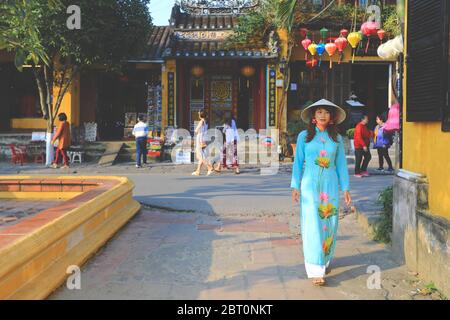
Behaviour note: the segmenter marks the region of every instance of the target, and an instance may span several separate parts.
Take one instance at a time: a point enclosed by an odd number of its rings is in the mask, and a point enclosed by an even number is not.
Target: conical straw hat
[[[311,116],[310,112],[311,108],[322,106],[334,107],[336,110],[336,116],[335,123],[338,124],[342,123],[345,120],[346,116],[346,112],[342,108],[331,102],[325,99],[322,99],[318,101],[307,107],[303,109],[301,113],[301,117],[304,122],[309,124],[310,122],[310,116]]]

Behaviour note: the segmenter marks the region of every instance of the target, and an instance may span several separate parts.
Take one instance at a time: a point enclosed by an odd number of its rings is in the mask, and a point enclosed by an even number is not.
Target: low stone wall
[[[63,192],[80,193],[58,205],[43,211],[14,225],[0,230],[0,299],[44,299],[65,281],[71,266],[81,267],[100,247],[132,217],[139,211],[141,205],[132,198],[133,185],[127,178],[111,177],[58,177],[47,180],[43,177],[0,177],[0,185],[4,189],[3,198],[8,194],[27,194],[34,197],[36,193],[40,192],[47,195],[52,194],[57,198],[64,198]],[[32,186],[33,189],[21,189],[21,186]],[[19,186],[19,191],[14,186],[16,181]],[[8,190],[14,187],[16,191]]]
[[[401,263],[406,263],[408,269],[419,274],[422,279],[434,283],[439,290],[447,296],[450,296],[450,221],[433,215],[428,212],[428,183],[425,176],[400,169],[394,180],[393,235],[392,244],[395,255]]]

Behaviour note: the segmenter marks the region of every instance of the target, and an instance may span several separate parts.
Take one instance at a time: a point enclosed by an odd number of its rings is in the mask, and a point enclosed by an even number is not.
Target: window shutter
[[[442,111],[446,105],[447,83],[447,61],[448,51],[446,47],[446,0],[408,0],[408,19],[407,44],[408,48],[407,67],[407,100],[406,121],[412,122],[417,121],[440,121],[442,118]]]

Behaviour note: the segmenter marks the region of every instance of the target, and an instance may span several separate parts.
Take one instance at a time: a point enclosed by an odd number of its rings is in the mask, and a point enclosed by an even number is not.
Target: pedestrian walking
[[[58,168],[58,162],[62,157],[64,165],[61,167],[64,169],[69,169],[69,159],[67,154],[67,150],[69,149],[71,141],[70,129],[70,125],[67,119],[67,115],[64,113],[59,113],[58,118],[61,123],[56,133],[51,142],[54,145],[58,139],[54,162],[52,164],[52,168]]]
[[[132,131],[133,136],[135,136],[136,146],[136,168],[141,168],[141,157],[143,164],[147,164],[147,141],[149,130],[149,128],[146,122],[144,122],[145,118],[144,115],[138,115],[138,123],[134,127]]]
[[[384,171],[384,160],[385,158],[388,165],[387,173],[392,173],[394,170],[388,151],[390,147],[391,147],[393,143],[393,139],[392,134],[388,133],[384,129],[386,118],[384,115],[378,115],[376,118],[377,125],[374,130],[374,147],[377,151],[378,154],[379,164],[377,171]]]
[[[224,139],[222,165],[218,169],[214,169],[218,172],[220,172],[222,167],[225,170],[233,168],[236,174],[240,173],[238,161],[237,150],[237,142],[239,138],[236,123],[233,117],[229,117],[225,122],[223,126],[223,133]]]
[[[208,163],[206,154],[205,150],[207,146],[205,139],[206,134],[208,126],[206,122],[206,111],[199,111],[198,114],[200,120],[195,130],[196,139],[195,140],[195,153],[198,163],[197,170],[192,173],[195,177],[200,175],[201,168],[204,164],[207,168],[207,175],[210,175],[213,171],[212,165]]]
[[[344,192],[345,201],[348,206],[351,202],[351,197],[349,191],[349,177],[342,135],[338,134],[336,126],[344,121],[346,117],[345,111],[341,108],[328,100],[323,99],[305,108],[301,114],[302,120],[308,124],[308,129],[303,131],[298,135],[291,182],[292,196],[295,203],[301,202],[301,231],[305,266],[308,278],[312,279],[314,285],[325,285],[325,276],[330,270],[330,263],[334,254],[336,242],[339,213],[339,189]]]
[[[370,148],[370,140],[373,135],[373,133],[367,129],[368,117],[367,115],[363,115],[360,122],[356,125],[354,133],[355,160],[355,177],[360,178],[369,176],[368,170],[368,165],[371,159]]]
[[[235,169],[235,173],[238,174],[240,173],[239,166],[238,151],[238,147],[237,145],[239,141],[239,135],[236,123],[236,120],[234,116],[232,116],[231,119],[231,126],[233,133],[233,163],[232,167]]]

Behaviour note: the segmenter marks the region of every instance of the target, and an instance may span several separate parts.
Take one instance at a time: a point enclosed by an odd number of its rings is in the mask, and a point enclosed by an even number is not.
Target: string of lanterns
[[[330,64],[329,62],[329,67],[331,70],[333,63],[333,57],[337,50],[339,54],[338,63],[339,65],[343,58],[343,54],[347,45],[350,45],[352,49],[352,63],[354,63],[355,54],[358,47],[366,37],[367,39],[365,50],[367,54],[370,43],[371,37],[377,36],[379,40],[379,45],[383,44],[384,39],[386,34],[384,30],[380,28],[378,23],[374,22],[367,22],[361,25],[361,30],[357,32],[355,29],[351,32],[346,29],[340,30],[339,37],[336,38],[328,37],[329,30],[327,28],[323,28],[319,31],[321,36],[320,42],[317,44],[308,37],[308,29],[304,28],[299,29],[299,33],[302,38],[301,44],[305,51],[305,60],[308,67],[320,66],[324,52],[328,53]],[[308,60],[308,54],[311,56],[310,60]],[[317,55],[319,60],[314,57]]]

